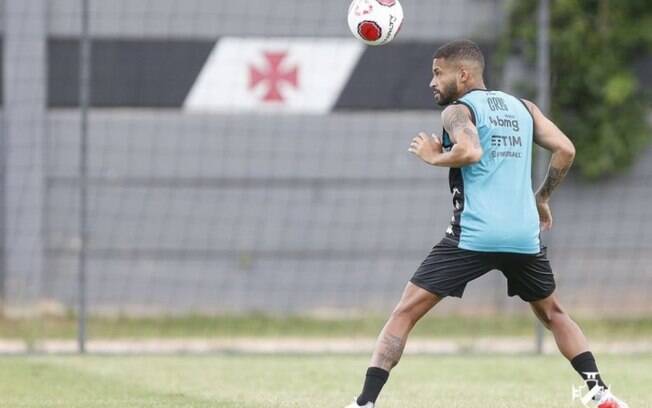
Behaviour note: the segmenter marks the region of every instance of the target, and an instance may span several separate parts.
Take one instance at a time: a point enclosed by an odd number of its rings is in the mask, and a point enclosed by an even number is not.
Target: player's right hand
[[[421,158],[425,162],[429,164],[434,164],[436,159],[442,152],[442,142],[440,138],[435,135],[429,136],[424,132],[420,132],[412,141],[408,150],[410,152]]]
[[[550,201],[537,196],[536,199],[536,203],[540,221],[540,227],[542,231],[551,230],[553,221],[549,202]]]

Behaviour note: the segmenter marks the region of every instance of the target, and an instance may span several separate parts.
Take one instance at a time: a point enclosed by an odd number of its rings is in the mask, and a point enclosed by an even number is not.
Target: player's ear
[[[469,78],[469,74],[465,67],[463,66],[462,65],[458,71],[458,79],[460,83],[465,83]]]

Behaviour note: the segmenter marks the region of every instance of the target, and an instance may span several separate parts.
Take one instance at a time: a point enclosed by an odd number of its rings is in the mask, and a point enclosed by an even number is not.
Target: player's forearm
[[[445,152],[440,154],[428,164],[441,167],[451,167],[455,168],[464,166],[475,163],[479,161],[482,153],[471,149],[466,149],[461,146],[456,144],[449,152]]]
[[[575,153],[574,150],[561,150],[553,152],[550,163],[547,175],[542,184],[536,193],[538,198],[543,200],[547,200],[551,197],[552,193],[561,183],[565,177],[573,162]]]

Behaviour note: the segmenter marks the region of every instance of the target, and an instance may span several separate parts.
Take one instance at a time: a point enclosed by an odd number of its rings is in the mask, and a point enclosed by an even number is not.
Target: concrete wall
[[[46,79],[44,67],[46,60],[46,7],[42,0],[5,0],[3,4],[3,39],[2,80],[3,84],[2,163],[3,184],[2,193],[2,244],[3,248],[2,267],[2,301],[22,307],[36,303],[41,295],[41,282],[46,262],[43,255],[45,186],[44,159],[46,124]]]
[[[92,234],[90,251],[91,300],[95,309],[200,311],[252,309],[286,311],[352,308],[388,309],[418,264],[444,233],[451,212],[446,170],[421,165],[405,151],[409,140],[417,130],[439,130],[439,116],[433,113],[340,114],[325,116],[189,116],[172,112],[96,112],[93,116],[90,141]],[[600,184],[585,184],[569,178],[552,201],[556,227],[550,236],[544,234],[562,294],[569,303],[588,312],[649,311],[647,293],[652,284],[650,221],[652,210],[641,204],[652,196],[650,150],[629,173]],[[77,215],[75,203],[78,123],[74,112],[52,112],[48,124],[51,142],[48,154],[48,251],[51,268],[48,273],[48,296],[73,301]],[[522,310],[521,303],[505,299],[506,284],[496,271],[470,285],[467,297],[444,304],[440,311],[484,309]]]
[[[91,312],[164,313],[253,310],[291,312],[327,310],[387,312],[396,302],[404,284],[433,245],[443,236],[451,211],[446,170],[424,166],[406,153],[409,140],[418,130],[440,131],[438,112],[340,112],[329,115],[187,115],[176,109],[96,109],[91,114],[89,138],[90,184],[89,300]],[[5,76],[5,119],[4,123],[5,181],[5,239],[6,258],[40,267],[5,269],[8,307],[48,300],[73,308],[76,298],[79,206],[78,202],[79,114],[75,109],[45,109],[45,60],[39,56],[48,38],[77,36],[80,16],[77,0],[32,1],[39,13],[20,8],[21,0],[5,0],[13,6],[13,25],[1,17],[2,27],[12,27],[18,34],[21,24],[47,26],[40,36],[5,54],[4,67],[15,76]],[[572,178],[560,188],[553,201],[555,229],[546,239],[564,303],[591,313],[652,312],[648,294],[652,285],[651,250],[652,210],[645,204],[652,195],[652,151],[647,150],[632,171],[599,184],[583,184]],[[91,26],[94,36],[105,38],[213,38],[226,35],[316,36],[349,36],[342,13],[347,4],[329,1],[132,1],[92,1]],[[400,41],[439,41],[465,35],[484,40],[493,38],[501,21],[501,1],[442,1],[422,0],[405,3],[407,20]],[[527,306],[506,296],[506,283],[499,273],[493,272],[469,285],[464,300],[448,299],[439,309],[441,313],[457,311],[525,311]],[[21,153],[7,146],[8,141],[31,141]],[[39,238],[21,249],[15,247],[25,237]],[[29,169],[21,166],[25,157],[36,158]],[[36,83],[38,100],[25,94]],[[27,39],[14,37],[16,46]],[[32,177],[34,169],[40,169],[40,177]]]
[[[187,38],[214,38],[220,36],[326,36],[330,37],[349,36],[349,31],[345,15],[350,1],[314,0],[249,0],[237,1],[215,0],[114,0],[110,1],[92,1],[90,26],[94,36],[104,37]],[[402,27],[400,38],[404,40],[439,40],[470,36],[485,38],[494,36],[500,26],[503,0],[411,0],[403,2],[406,24]],[[76,36],[80,31],[80,2],[76,0],[55,0],[49,2],[49,30],[52,36]]]

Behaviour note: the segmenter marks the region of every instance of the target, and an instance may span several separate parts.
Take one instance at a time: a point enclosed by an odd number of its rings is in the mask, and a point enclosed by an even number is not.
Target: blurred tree
[[[652,137],[647,116],[649,112],[649,96],[640,86],[634,67],[652,51],[652,0],[552,0],[551,5],[551,58],[552,92],[551,117],[575,143],[577,150],[575,165],[585,177],[592,179],[611,174],[628,167]],[[502,45],[503,54],[521,53],[530,64],[536,62],[537,12],[538,0],[515,0],[510,3],[509,28]]]

